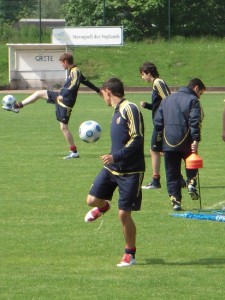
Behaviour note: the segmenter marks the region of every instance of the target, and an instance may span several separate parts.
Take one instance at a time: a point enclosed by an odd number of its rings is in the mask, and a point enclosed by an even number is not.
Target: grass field
[[[194,77],[200,77],[207,87],[217,87],[224,86],[225,68],[223,68],[225,57],[225,39],[207,38],[193,38],[187,39],[180,37],[172,39],[170,42],[163,40],[149,40],[138,43],[125,42],[123,47],[74,47],[72,50],[77,64],[86,77],[92,81],[97,85],[101,86],[103,81],[108,78],[116,76],[122,79],[126,86],[146,86],[146,83],[140,78],[139,71],[139,67],[146,61],[150,61],[155,63],[162,78],[167,81],[168,85],[178,87],[187,84],[190,79]],[[0,47],[0,63],[1,67],[0,78],[0,86],[8,86],[8,47],[2,44]]]
[[[120,268],[116,267],[123,254],[124,243],[117,214],[117,192],[114,196],[111,210],[104,217],[104,222],[99,230],[100,220],[92,224],[86,224],[83,219],[87,211],[86,196],[93,179],[102,166],[98,156],[107,153],[110,147],[109,128],[112,112],[96,94],[80,94],[71,121],[70,126],[73,132],[81,155],[79,159],[65,161],[61,158],[67,153],[67,147],[54,115],[54,107],[41,102],[26,107],[17,115],[0,109],[0,138],[1,142],[0,169],[1,194],[0,199],[0,299],[8,300],[69,300],[108,299],[112,300],[145,299],[169,300],[176,299],[224,299],[225,258],[224,223],[183,219],[171,217],[171,208],[165,185],[164,165],[162,163],[162,190],[144,190],[142,210],[133,214],[137,225],[137,265],[130,268]],[[200,170],[202,203],[203,209],[225,207],[224,149],[225,145],[221,138],[223,100],[224,94],[204,94],[201,100],[205,113],[202,140],[199,153],[204,162],[204,168]],[[78,139],[78,128],[80,123],[88,119],[94,119],[102,125],[103,131],[102,137],[96,144],[87,144]],[[149,181],[151,173],[150,159],[148,153],[151,124],[150,111],[143,110],[146,128],[145,147],[147,168],[144,183]],[[199,202],[191,200],[184,189],[183,194],[183,209],[192,210],[199,208]],[[141,100],[149,100],[149,94],[128,94],[127,98],[137,103]],[[18,100],[23,99],[23,94],[16,96]]]

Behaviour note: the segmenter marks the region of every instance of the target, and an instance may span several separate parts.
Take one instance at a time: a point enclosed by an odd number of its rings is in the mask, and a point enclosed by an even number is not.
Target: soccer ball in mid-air
[[[13,107],[13,106],[16,102],[16,100],[14,96],[11,95],[7,95],[3,97],[2,102],[2,108],[7,110]]]
[[[96,142],[100,138],[102,130],[100,125],[95,121],[91,120],[89,120],[82,123],[79,128],[79,136],[81,140],[88,143],[92,143]]]

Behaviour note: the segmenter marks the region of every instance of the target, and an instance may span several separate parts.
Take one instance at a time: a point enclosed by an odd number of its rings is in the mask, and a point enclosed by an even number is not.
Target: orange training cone
[[[196,169],[203,168],[203,161],[201,157],[197,154],[196,153],[192,153],[186,160],[186,168],[189,169]]]

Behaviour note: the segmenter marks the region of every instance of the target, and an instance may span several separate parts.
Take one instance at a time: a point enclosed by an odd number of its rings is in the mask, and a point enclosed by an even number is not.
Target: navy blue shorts
[[[125,211],[139,211],[141,207],[142,197],[142,191],[141,187],[144,175],[144,173],[138,173],[123,175],[115,175],[105,168],[103,168],[99,173],[95,179],[91,188],[89,194],[97,198],[111,201],[115,190],[118,186],[119,193],[118,208]]]
[[[47,92],[48,98],[47,103],[56,104],[57,102],[57,97],[59,96],[59,92],[53,91],[48,90]]]
[[[156,130],[154,126],[153,129],[151,141],[151,150],[157,152],[162,152],[162,134],[159,134]]]
[[[57,101],[57,97],[59,96],[59,92],[51,91],[47,91],[48,97],[47,103],[55,104],[56,112],[55,110],[56,115],[56,119],[60,122],[66,124],[68,124],[72,110],[73,109],[59,104]]]

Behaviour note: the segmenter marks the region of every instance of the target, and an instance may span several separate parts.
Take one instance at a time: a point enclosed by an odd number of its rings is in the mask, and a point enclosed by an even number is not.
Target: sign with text
[[[71,50],[64,44],[57,45],[40,43],[41,44],[7,44],[8,48],[9,66],[9,84],[12,89],[47,89],[59,87],[63,86],[66,78],[66,73],[59,60],[59,58],[64,52],[71,53]]]
[[[79,27],[71,28],[73,27],[57,28],[53,28],[52,33],[52,44],[63,44],[77,46],[123,46],[123,27],[120,26],[116,27],[108,27],[98,26],[96,27]]]
[[[25,51],[20,51],[17,55],[17,70],[19,71],[44,70],[57,70],[62,69],[62,68],[59,61],[59,57],[62,53],[61,51],[60,55],[58,52],[40,51],[29,51],[31,52]]]

